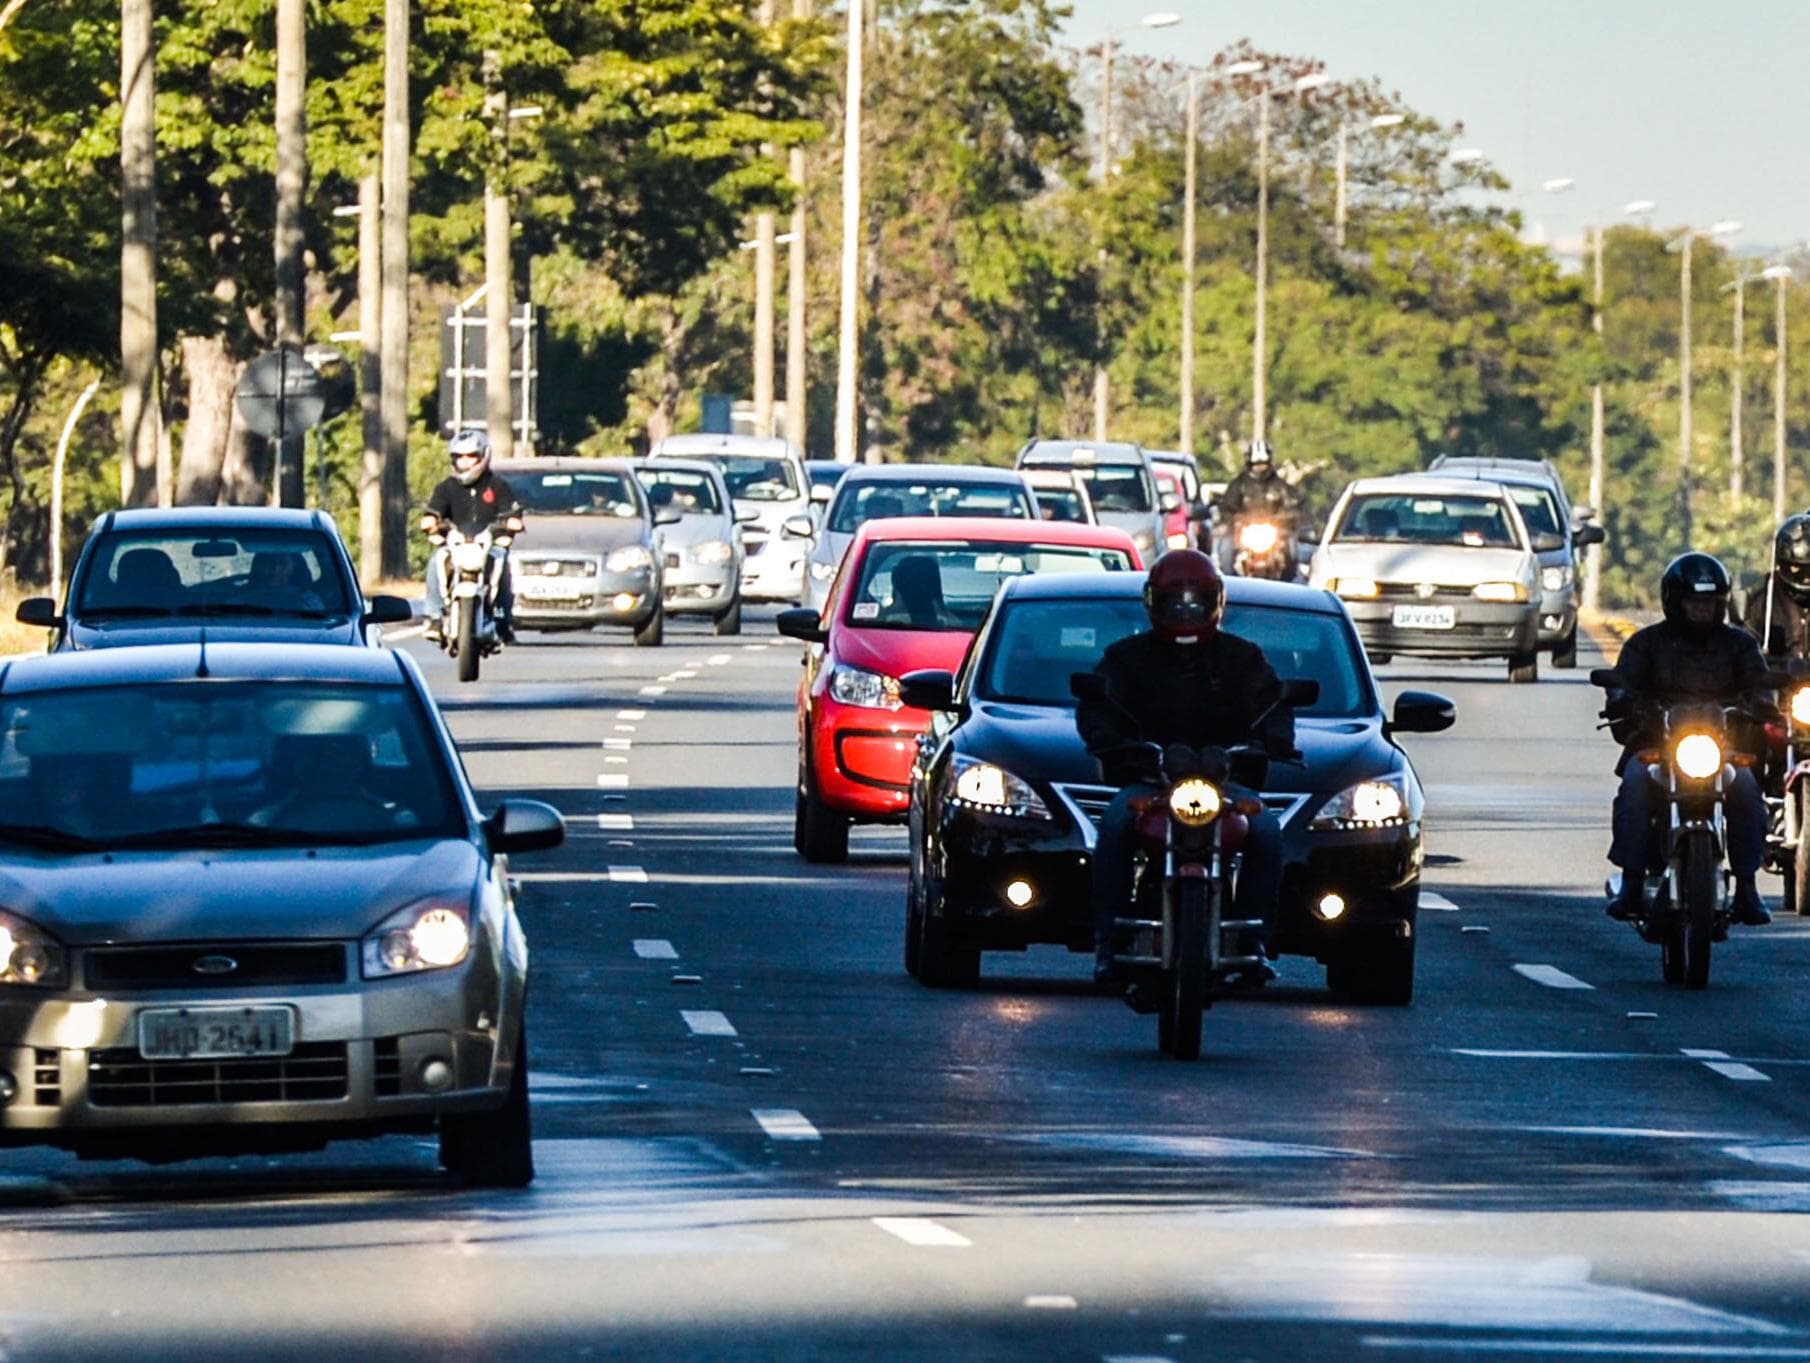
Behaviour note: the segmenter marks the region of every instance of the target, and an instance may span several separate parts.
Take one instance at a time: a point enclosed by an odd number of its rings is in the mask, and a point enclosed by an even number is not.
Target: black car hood
[[[361,644],[365,642],[358,616],[346,616],[317,621],[284,621],[279,618],[203,617],[132,619],[91,623],[71,620],[64,647],[79,649],[197,643],[204,633],[208,643]]]
[[[479,872],[478,848],[459,838],[354,847],[119,852],[108,855],[41,854],[8,846],[0,865],[0,906],[32,920],[70,946],[259,939],[352,939],[363,935],[389,913],[428,896],[445,896],[458,905],[469,905]]]
[[[955,747],[963,754],[989,762],[1028,780],[1056,783],[1098,784],[1101,779],[1096,761],[1088,754],[1076,729],[1073,709],[977,701],[955,737]],[[1380,719],[1298,719],[1295,736],[1306,765],[1273,764],[1266,790],[1332,794],[1360,780],[1399,769],[1400,752],[1382,736]]]

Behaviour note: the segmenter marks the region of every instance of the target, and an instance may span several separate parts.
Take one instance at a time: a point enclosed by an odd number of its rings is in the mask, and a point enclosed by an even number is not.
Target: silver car
[[[1020,470],[1036,468],[1066,468],[1086,482],[1099,524],[1120,528],[1130,535],[1146,565],[1153,563],[1166,547],[1164,516],[1180,508],[1180,500],[1172,494],[1159,491],[1144,451],[1137,444],[1038,439],[1027,442],[1016,457]]]
[[[637,465],[637,473],[657,516],[672,510],[680,519],[662,530],[665,611],[669,614],[701,614],[710,617],[716,635],[739,634],[742,622],[741,581],[744,561],[743,526],[756,520],[755,512],[735,509],[719,465],[710,461],[687,461],[674,458]]]
[[[809,543],[783,535],[784,524],[795,516],[812,514],[811,485],[800,450],[787,440],[728,434],[687,434],[663,438],[648,455],[651,462],[670,458],[703,459],[718,463],[738,511],[754,516],[744,527],[744,559],[741,593],[745,600],[797,602],[802,599]]]
[[[1537,681],[1540,614],[1539,560],[1522,514],[1509,489],[1501,484],[1425,473],[1355,481],[1341,494],[1310,565],[1310,585],[1333,592],[1342,599],[1373,661],[1382,663],[1395,654],[1456,658],[1506,658],[1511,682]]]
[[[442,1164],[472,1185],[519,1186],[533,1178],[524,1014],[528,952],[510,888],[508,855],[556,846],[565,832],[559,813],[542,803],[509,800],[484,817],[416,665],[402,652],[310,645],[222,645],[208,642],[17,660],[0,677],[0,1103],[0,1144],[61,1146],[84,1155],[152,1160],[317,1149],[330,1140],[437,1131]]]
[[[1022,471],[1037,503],[1041,519],[1084,524],[1098,524],[1086,483],[1071,470],[1056,468],[1031,468]]]

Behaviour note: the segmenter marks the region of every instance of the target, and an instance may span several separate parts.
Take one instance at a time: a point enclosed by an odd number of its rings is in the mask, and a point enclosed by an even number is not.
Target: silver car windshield
[[[804,496],[792,463],[784,459],[770,459],[747,456],[727,456],[718,460],[732,498],[751,501],[783,501]]]
[[[464,835],[463,821],[446,761],[416,697],[403,687],[271,682],[198,681],[32,693],[0,702],[0,841],[59,848],[154,846],[247,846],[377,842]]]
[[[1527,485],[1512,485],[1509,490],[1530,533],[1534,535],[1563,535],[1563,529],[1556,502],[1551,492],[1544,488]]]
[[[1111,513],[1147,513],[1154,509],[1148,478],[1142,469],[1128,465],[1077,465],[1073,471],[1086,483],[1096,511]]]
[[[1335,538],[1338,542],[1374,542],[1455,546],[1471,548],[1517,548],[1518,538],[1507,507],[1497,499],[1479,496],[1391,493],[1354,496],[1346,510]]]
[[[1035,495],[1041,518],[1045,520],[1078,523],[1087,523],[1086,508],[1078,489],[1051,486],[1035,488]]]
[[[936,516],[1027,518],[1031,515],[1028,498],[1022,487],[994,483],[950,482],[906,482],[889,480],[845,483],[839,491],[829,529],[837,533],[852,533],[865,521],[903,517]]]
[[[110,533],[99,539],[82,573],[75,612],[84,618],[281,616],[320,618],[350,614],[347,588],[325,536],[317,531],[235,527]]]
[[[509,476],[510,486],[526,511],[536,515],[578,515],[631,519],[640,516],[640,508],[627,476],[616,472],[563,472],[529,473],[512,472]]]
[[[649,494],[650,503],[657,509],[671,508],[685,515],[705,514],[714,515],[722,514],[723,508],[714,483],[708,476],[696,472],[649,467],[641,470],[639,475]]]

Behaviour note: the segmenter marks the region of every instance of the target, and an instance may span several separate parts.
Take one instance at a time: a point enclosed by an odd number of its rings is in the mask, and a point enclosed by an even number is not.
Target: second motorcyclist
[[[433,489],[420,522],[422,532],[433,535],[450,523],[469,539],[496,525],[511,535],[522,530],[521,508],[508,482],[492,469],[491,443],[483,430],[468,428],[452,436],[447,448],[452,472]],[[445,607],[446,548],[440,545],[433,554],[427,569],[425,610],[428,638],[439,640]],[[513,643],[513,590],[507,554],[499,551],[494,609],[498,637],[505,643]]]
[[[1096,980],[1115,984],[1116,919],[1123,916],[1133,894],[1135,798],[1160,792],[1140,767],[1141,743],[1229,746],[1258,740],[1277,759],[1294,756],[1293,711],[1275,704],[1283,687],[1258,645],[1220,629],[1227,596],[1222,575],[1209,557],[1189,548],[1167,552],[1150,571],[1143,596],[1152,628],[1111,644],[1094,670],[1106,683],[1106,698],[1080,701],[1075,721],[1088,750],[1100,760],[1107,782],[1123,786],[1103,815],[1094,861],[1092,891],[1096,947]],[[1273,926],[1283,870],[1282,832],[1276,816],[1267,810],[1251,816],[1235,893],[1235,916]]]
[[[1607,708],[1612,732],[1625,749],[1616,769],[1622,781],[1613,808],[1613,836],[1609,860],[1623,872],[1620,894],[1607,905],[1611,917],[1625,920],[1637,917],[1652,851],[1654,784],[1637,753],[1661,737],[1659,726],[1666,706],[1693,700],[1763,710],[1771,704],[1765,661],[1753,636],[1726,621],[1732,582],[1720,561],[1705,553],[1689,552],[1673,560],[1661,578],[1663,621],[1636,632],[1624,645],[1615,667],[1621,684],[1610,691]],[[1736,885],[1731,915],[1736,923],[1758,925],[1771,921],[1755,883],[1764,853],[1767,815],[1759,785],[1749,769],[1738,767],[1726,794],[1727,858]]]
[[[1266,440],[1258,439],[1248,445],[1244,469],[1233,478],[1215,504],[1216,519],[1221,532],[1218,556],[1222,570],[1230,571],[1236,554],[1239,530],[1245,523],[1262,520],[1275,525],[1291,555],[1301,510],[1301,494],[1276,471],[1273,449]]]
[[[1748,629],[1759,639],[1763,653],[1771,660],[1810,659],[1810,514],[1796,514],[1782,522],[1775,533],[1772,573],[1750,596],[1745,621]]]

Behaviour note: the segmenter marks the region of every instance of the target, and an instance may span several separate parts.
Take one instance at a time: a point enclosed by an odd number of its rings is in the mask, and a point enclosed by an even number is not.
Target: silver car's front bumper
[[[740,587],[744,599],[797,603],[804,594],[805,562],[810,550],[810,541],[775,534],[762,540],[751,534],[747,536],[747,548]]]
[[[618,624],[638,627],[655,613],[657,581],[654,569],[644,568],[621,572],[603,571],[587,578],[562,577],[551,580],[519,575],[514,579],[514,621],[519,627],[534,628],[581,627],[600,624]]]
[[[663,598],[667,612],[671,614],[701,613],[715,615],[727,610],[737,599],[740,586],[740,569],[734,559],[718,564],[698,564],[689,555],[668,551],[663,581]]]

